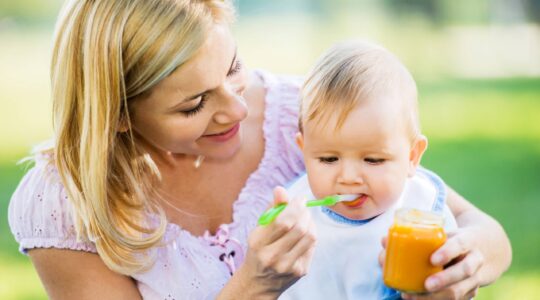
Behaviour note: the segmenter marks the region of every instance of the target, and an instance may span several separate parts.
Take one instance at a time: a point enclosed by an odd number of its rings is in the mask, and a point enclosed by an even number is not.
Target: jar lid
[[[444,218],[442,214],[436,213],[431,211],[427,211],[411,208],[401,208],[396,211],[395,216],[395,222],[408,226],[423,227],[442,227],[444,223]]]

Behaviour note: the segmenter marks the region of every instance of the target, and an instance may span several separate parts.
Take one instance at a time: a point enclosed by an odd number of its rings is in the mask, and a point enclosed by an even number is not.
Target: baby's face
[[[303,151],[309,182],[314,195],[318,198],[334,194],[355,194],[359,196],[356,200],[338,203],[331,208],[336,212],[348,218],[360,220],[371,218],[382,213],[398,200],[408,176],[412,174],[416,166],[411,160],[413,145],[410,136],[405,128],[401,111],[395,107],[379,102],[372,101],[358,105],[351,111],[340,129],[336,129],[336,119],[331,118],[327,124],[317,124],[317,120],[303,122],[304,134],[298,136],[298,142]]]

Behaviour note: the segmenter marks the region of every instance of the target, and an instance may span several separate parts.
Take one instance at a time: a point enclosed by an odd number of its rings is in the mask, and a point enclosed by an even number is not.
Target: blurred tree
[[[528,13],[529,20],[535,23],[539,24],[540,22],[540,0],[528,0],[526,4],[526,10]]]
[[[442,10],[441,1],[433,0],[384,0],[383,3],[387,11],[395,17],[400,18],[407,18],[413,15],[419,15],[426,18],[432,23],[436,24],[442,20],[443,13]]]
[[[0,3],[0,21],[7,21],[11,23],[14,23],[19,26],[33,26],[45,23],[53,23],[60,8],[62,1],[60,0],[6,0],[2,0]]]

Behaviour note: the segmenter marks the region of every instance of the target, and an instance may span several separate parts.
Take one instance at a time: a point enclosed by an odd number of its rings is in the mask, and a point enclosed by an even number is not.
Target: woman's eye
[[[202,95],[201,98],[201,99],[197,105],[192,108],[185,110],[179,111],[183,114],[189,117],[190,116],[192,116],[196,114],[202,110],[206,102],[206,95]]]
[[[318,158],[319,162],[329,164],[333,163],[339,160],[338,159],[337,157],[320,157]]]
[[[380,164],[385,162],[385,159],[373,158],[366,158],[363,160],[370,164]]]
[[[228,72],[227,76],[229,77],[234,75],[238,73],[242,68],[242,64],[240,60],[238,59],[237,59],[235,64],[233,68]]]

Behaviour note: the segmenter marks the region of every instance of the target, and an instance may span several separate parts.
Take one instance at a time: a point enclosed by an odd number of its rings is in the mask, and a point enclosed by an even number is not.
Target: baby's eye
[[[385,159],[375,158],[366,158],[363,160],[370,164],[374,164],[375,165],[384,163],[386,161]]]
[[[319,162],[329,164],[333,163],[339,160],[338,159],[338,158],[334,156],[329,156],[331,157],[320,157],[318,158]]]

